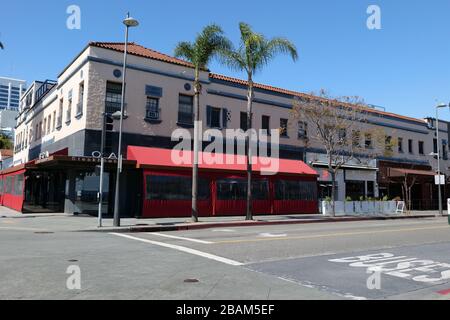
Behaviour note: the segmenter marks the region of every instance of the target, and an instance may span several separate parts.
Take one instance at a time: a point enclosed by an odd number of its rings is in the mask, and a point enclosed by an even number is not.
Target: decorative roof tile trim
[[[298,97],[302,97],[312,99],[317,99],[318,97],[303,93],[284,89],[263,84],[255,83],[254,86],[256,88],[269,91]],[[397,118],[416,122],[420,124],[426,124],[426,120],[409,117],[400,115],[393,113],[367,108],[367,111],[373,113]],[[230,77],[218,74],[210,73],[210,78],[218,80],[237,84],[245,86],[249,83],[245,80]]]
[[[156,51],[151,49],[146,48],[133,42],[128,44],[127,52],[132,55],[148,58],[164,62],[170,63],[187,67],[194,68],[194,65],[190,63],[185,61]],[[120,52],[124,52],[124,43],[114,42],[90,42],[89,45],[95,47],[103,48]]]
[[[128,45],[128,52],[129,54],[142,57],[192,68],[194,67],[191,63],[159,52],[142,46],[130,41]],[[255,88],[288,95],[313,99],[317,99],[318,97],[303,93],[280,88],[262,84],[255,83]],[[90,42],[88,46],[92,46],[121,52],[124,52],[124,42]],[[426,124],[426,120],[404,116],[393,113],[367,108],[368,112],[380,115],[383,115],[415,122],[419,124]],[[247,86],[247,81],[241,79],[235,78],[213,73],[210,73],[210,78],[242,85]]]

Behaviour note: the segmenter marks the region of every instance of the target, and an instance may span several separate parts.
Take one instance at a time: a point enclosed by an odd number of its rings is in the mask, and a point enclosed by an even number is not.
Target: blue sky
[[[150,48],[170,54],[178,41],[191,40],[204,25],[214,22],[222,26],[229,38],[236,42],[238,38],[238,22],[244,21],[252,25],[255,30],[269,36],[285,36],[297,45],[301,57],[295,64],[286,56],[280,56],[255,78],[259,82],[303,92],[316,92],[323,88],[333,95],[356,95],[364,98],[366,102],[384,107],[389,111],[415,117],[433,116],[435,100],[450,102],[450,24],[448,18],[450,11],[450,1],[442,0],[425,1],[387,0],[334,0],[288,1],[282,0],[267,2],[247,0],[210,1],[110,0],[84,1],[42,0],[37,1],[3,1],[0,15],[0,40],[6,47],[4,51],[0,51],[0,75],[26,79],[30,82],[35,79],[53,79],[89,41],[123,41],[123,30],[121,22],[128,9],[142,24],[132,31],[130,39]],[[367,8],[371,3],[381,7],[382,30],[371,30],[366,28]],[[81,30],[66,29],[67,7],[73,4],[81,7]],[[215,72],[245,78],[243,74],[233,72],[213,62],[209,68]],[[442,118],[450,120],[450,111],[441,111]]]

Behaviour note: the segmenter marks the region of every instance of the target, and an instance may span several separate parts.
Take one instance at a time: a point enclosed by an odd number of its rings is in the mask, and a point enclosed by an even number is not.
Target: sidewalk
[[[148,219],[126,218],[121,219],[121,227],[113,227],[113,221],[111,218],[103,219],[103,228],[98,228],[97,218],[89,216],[78,216],[64,213],[44,214],[21,214],[4,207],[0,207],[0,221],[3,219],[26,221],[29,226],[45,230],[60,231],[109,232],[123,233],[146,232],[155,232],[217,228],[242,227],[273,225],[292,224],[300,224],[356,221],[379,220],[410,219],[433,218],[438,212],[431,211],[423,212],[412,212],[408,215],[384,215],[336,217],[328,217],[321,215],[281,215],[275,216],[271,215],[255,216],[253,221],[245,221],[245,217],[241,216],[225,217],[199,217],[200,223],[192,223],[190,218],[162,218]]]

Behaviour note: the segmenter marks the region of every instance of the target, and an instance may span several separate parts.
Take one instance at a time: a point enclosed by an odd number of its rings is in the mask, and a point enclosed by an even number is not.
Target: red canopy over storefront
[[[187,169],[192,167],[193,151],[181,151],[165,149],[128,146],[128,160],[136,160],[139,168],[173,168],[175,167]],[[317,175],[317,172],[302,161],[261,157],[253,157],[253,163],[252,168],[255,173],[262,173],[296,175]],[[200,151],[199,155],[200,161],[199,168],[205,170],[235,171],[246,172],[246,160],[245,156],[205,153]],[[187,160],[181,163],[180,159]]]

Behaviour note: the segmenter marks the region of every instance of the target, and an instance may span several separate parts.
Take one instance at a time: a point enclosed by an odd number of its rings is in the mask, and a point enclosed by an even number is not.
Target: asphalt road
[[[45,226],[40,226],[37,217],[30,228],[30,219],[0,219],[0,299],[257,299],[450,299],[450,229],[445,218],[396,221],[377,221],[248,227],[148,234],[120,234],[77,232],[48,228],[48,218]],[[69,290],[67,282],[72,276],[73,266],[79,268],[81,289]]]

